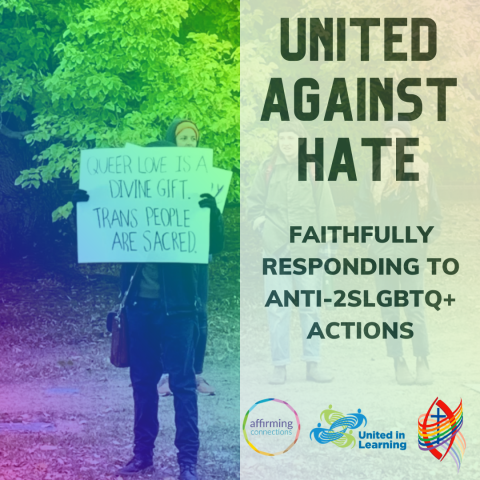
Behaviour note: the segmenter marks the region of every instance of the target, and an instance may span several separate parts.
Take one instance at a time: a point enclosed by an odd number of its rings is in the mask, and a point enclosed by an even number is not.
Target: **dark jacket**
[[[159,263],[160,285],[163,293],[161,299],[164,303],[167,315],[171,315],[185,313],[194,313],[199,306],[197,299],[197,271],[196,264],[186,263]],[[122,264],[120,276],[121,291],[122,297],[128,289],[132,277],[138,267],[128,298],[128,304],[134,302],[138,294],[141,277],[141,269],[143,264],[130,263],[126,264]],[[223,218],[219,212],[218,216],[211,215],[210,224],[210,254],[218,253],[223,249],[224,239]]]
[[[295,225],[304,227],[304,233],[310,225],[316,228],[320,225],[336,225],[336,212],[328,182],[316,182],[311,180],[313,172],[310,172],[310,180],[302,182],[297,180],[298,170],[297,162],[288,162],[282,154],[278,153],[262,163],[252,184],[246,200],[247,217],[251,224],[261,217],[265,218],[262,231],[263,250],[267,254],[275,254],[288,244],[292,256],[317,256],[319,248],[312,241],[308,244],[290,244],[290,226]]]

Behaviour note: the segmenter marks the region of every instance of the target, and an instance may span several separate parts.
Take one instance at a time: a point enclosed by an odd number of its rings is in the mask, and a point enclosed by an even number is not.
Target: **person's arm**
[[[210,239],[209,254],[215,254],[221,252],[224,247],[224,224],[222,215],[217,206],[215,198],[211,195],[206,193],[199,196],[203,199],[198,202],[201,208],[210,208]]]
[[[87,192],[84,190],[78,189],[72,194],[71,201],[73,204],[73,208],[71,212],[72,218],[74,225],[78,224],[77,223],[77,203],[81,202],[85,202],[89,201],[89,196]]]

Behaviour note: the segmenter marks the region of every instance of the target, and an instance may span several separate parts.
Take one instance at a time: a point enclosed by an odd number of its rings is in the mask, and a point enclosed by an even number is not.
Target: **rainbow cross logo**
[[[459,472],[466,446],[466,442],[460,430],[463,425],[463,411],[462,400],[454,412],[441,400],[437,397],[431,405],[426,414],[420,415],[418,422],[418,442],[420,450],[424,451],[428,451],[441,462],[449,453],[452,456],[457,466],[457,472]],[[443,455],[438,449],[446,450]],[[436,405],[436,413],[431,413]],[[432,419],[435,421],[428,421]]]

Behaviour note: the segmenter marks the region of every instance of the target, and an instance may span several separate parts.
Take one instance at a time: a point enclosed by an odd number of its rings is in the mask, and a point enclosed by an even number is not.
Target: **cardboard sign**
[[[209,180],[208,182],[209,188],[199,193],[209,193],[216,198],[216,202],[219,209],[223,214],[223,212],[228,195],[229,187],[231,180],[232,172],[227,170],[221,169],[216,167],[208,168]],[[140,147],[130,143],[125,143],[125,149],[132,149],[147,148],[145,147]],[[210,162],[209,167],[213,166]],[[164,147],[168,149],[173,147]]]
[[[199,207],[200,194],[215,192],[223,207],[232,173],[213,168],[211,149],[166,147],[144,148],[130,146],[126,148],[116,148],[85,150],[81,152],[80,188],[86,190],[90,197],[89,201],[77,204],[78,254],[79,263],[175,262],[182,263],[207,263],[209,247],[209,209]]]

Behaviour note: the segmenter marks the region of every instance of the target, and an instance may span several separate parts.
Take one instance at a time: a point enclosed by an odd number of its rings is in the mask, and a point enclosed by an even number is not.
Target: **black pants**
[[[175,444],[178,449],[178,462],[185,464],[196,464],[199,445],[197,401],[195,374],[193,367],[196,323],[196,315],[175,315],[167,316],[160,306],[160,301],[140,298],[133,305],[127,306],[130,364],[130,374],[133,390],[135,412],[134,427],[135,444],[134,455],[150,459],[153,454],[154,444],[159,430],[157,385],[163,372],[162,354],[169,358],[170,387],[174,395],[174,401],[176,432]]]
[[[208,299],[209,277],[209,264],[199,264],[197,267],[198,282],[197,289],[199,298],[201,302],[201,306],[198,312],[198,338],[195,347],[194,368],[196,374],[201,374],[203,371],[203,367],[206,349],[208,332],[208,320],[207,307]]]
[[[421,299],[418,307],[414,306],[413,298],[409,298],[409,305],[404,310],[407,322],[413,323],[412,329],[414,333],[412,340],[414,357],[427,357],[429,354],[429,345],[425,314],[424,298]],[[424,290],[424,269],[421,263],[419,274],[414,276],[384,275],[376,275],[377,290],[390,290],[393,296],[393,291],[401,289],[408,290]],[[400,338],[395,339],[388,335],[386,340],[387,356],[395,358],[403,355],[403,346]],[[381,307],[382,320],[386,322],[391,326],[395,323],[400,324],[400,307]]]
[[[206,350],[208,334],[208,316],[207,309],[209,285],[209,264],[196,264],[197,272],[197,291],[200,302],[200,307],[197,313],[197,322],[196,341],[194,349],[194,369],[196,374],[202,374]],[[163,373],[170,373],[169,357],[164,355],[163,358],[164,369]]]

